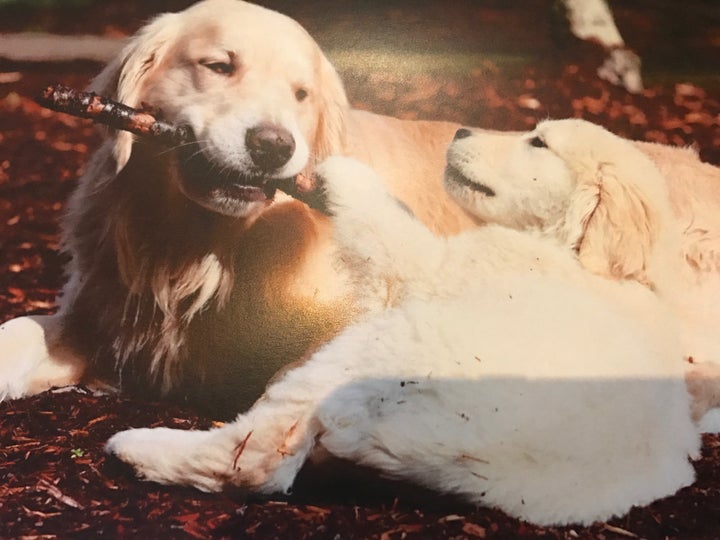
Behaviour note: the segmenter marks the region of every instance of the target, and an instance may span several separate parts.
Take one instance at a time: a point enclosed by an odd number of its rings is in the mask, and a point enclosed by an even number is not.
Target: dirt
[[[97,396],[82,390],[50,393],[0,404],[0,538],[67,538],[128,537],[153,538],[585,538],[720,538],[720,436],[705,435],[702,458],[695,462],[698,480],[672,497],[632,511],[624,518],[587,527],[537,528],[493,510],[479,509],[408,486],[378,479],[373,473],[338,463],[323,470],[304,470],[291,499],[258,500],[235,494],[212,495],[143,483],[101,451],[105,440],[117,430],[148,425],[206,429],[214,422],[186,407],[128,396]],[[443,54],[469,50],[480,43],[489,48],[488,59],[467,70],[389,69],[366,70],[343,64],[342,71],[351,101],[358,107],[407,118],[441,118],[493,129],[526,129],[542,118],[580,116],[633,139],[694,146],[705,161],[720,165],[720,81],[705,68],[718,58],[718,19],[706,16],[710,1],[689,2],[694,32],[674,30],[674,44],[659,40],[652,54],[648,36],[681,17],[676,11],[651,10],[649,2],[631,1],[618,8],[618,20],[629,43],[632,37],[653,68],[676,57],[678,48],[689,52],[695,71],[688,77],[666,72],[637,96],[598,80],[594,70],[602,56],[596,47],[557,38],[544,10],[550,3],[532,0],[524,10],[508,8],[504,2],[461,3],[444,13],[440,2],[391,2],[382,9],[368,2],[364,12],[351,2],[293,4],[275,3],[304,22],[330,49],[337,50],[336,34],[323,23],[331,20],[342,28],[375,28],[374,37],[402,32],[417,36],[417,21],[428,21],[425,40],[435,35]],[[63,282],[58,226],[67,197],[100,138],[90,122],[46,111],[31,99],[48,84],[60,83],[82,88],[99,67],[91,63],[47,64],[13,64],[0,60],[0,91],[0,321],[27,313],[53,313],[56,293]],[[118,35],[133,32],[154,10],[179,8],[189,2],[167,0],[155,3],[137,1],[91,4],[80,11],[39,9],[28,12],[0,10],[0,30],[45,29]],[[497,59],[510,52],[526,60],[506,65]],[[450,34],[442,17],[454,17],[456,36]],[[429,47],[407,38],[411,48]]]

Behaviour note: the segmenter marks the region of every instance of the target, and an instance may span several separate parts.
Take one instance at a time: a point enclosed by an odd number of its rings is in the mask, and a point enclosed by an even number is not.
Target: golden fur
[[[235,198],[188,181],[187,162],[199,153],[214,161],[207,169],[222,175],[228,170],[253,176],[241,147],[247,142],[240,132],[262,122],[280,126],[294,138],[294,155],[274,176],[308,173],[329,154],[351,155],[372,165],[387,180],[389,188],[435,233],[452,234],[476,223],[445,194],[441,183],[445,149],[458,126],[452,123],[403,121],[350,108],[338,75],[310,36],[293,20],[264,8],[235,0],[204,0],[179,13],[160,15],[131,39],[123,51],[93,82],[91,89],[135,107],[148,102],[171,122],[189,124],[195,132],[198,146],[187,160],[183,148],[167,149],[124,133],[113,133],[95,155],[70,202],[64,225],[64,248],[73,256],[59,316],[43,321],[21,321],[14,326],[41,324],[42,330],[47,351],[30,361],[63,373],[64,383],[76,382],[81,371],[86,378],[98,377],[126,389],[160,391],[196,401],[211,410],[234,413],[253,402],[273,373],[331,337],[353,319],[357,311],[347,274],[333,265],[330,223],[327,218],[281,192],[265,200]],[[57,377],[36,379],[29,370],[25,387],[18,383],[4,394],[16,397],[58,381]],[[68,362],[57,354],[72,349],[73,370],[62,371]]]

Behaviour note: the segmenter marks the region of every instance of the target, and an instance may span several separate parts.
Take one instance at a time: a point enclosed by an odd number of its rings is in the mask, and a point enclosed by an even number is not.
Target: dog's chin
[[[226,216],[236,218],[247,218],[252,216],[266,207],[273,202],[271,198],[263,197],[262,199],[252,200],[246,196],[240,198],[233,196],[229,196],[224,193],[211,192],[200,196],[198,194],[190,192],[186,189],[181,189],[186,197],[195,203],[209,211]]]
[[[188,144],[178,150],[178,169],[180,188],[184,195],[207,210],[232,217],[248,217],[272,203],[276,190],[272,177],[257,171],[239,171],[220,164],[206,155],[197,144]]]
[[[474,178],[470,178],[464,174],[457,168],[448,164],[445,170],[445,183],[448,190],[457,197],[464,190],[461,188],[466,188],[476,193],[489,197],[495,197],[496,193],[491,187],[479,181]]]

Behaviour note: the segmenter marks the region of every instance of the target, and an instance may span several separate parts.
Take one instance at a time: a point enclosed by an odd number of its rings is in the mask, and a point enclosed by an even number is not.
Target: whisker
[[[177,144],[178,145],[169,146],[162,150],[157,153],[158,156],[164,155],[170,152],[186,147],[196,144],[198,144],[194,141],[190,142],[188,142]]]
[[[200,148],[197,149],[197,150],[188,156],[188,159],[203,154],[203,150]]]
[[[178,150],[182,148],[187,147],[194,145],[198,145],[198,146],[209,141],[205,140],[193,140],[195,141],[190,141],[178,144],[168,147],[157,154],[158,155],[163,155],[172,151]],[[197,155],[197,153],[202,151],[202,148],[200,147],[197,152],[192,155]]]

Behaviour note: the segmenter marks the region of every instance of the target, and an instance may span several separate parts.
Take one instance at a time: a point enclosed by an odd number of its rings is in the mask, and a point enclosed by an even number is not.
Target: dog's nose
[[[285,165],[291,158],[295,149],[295,142],[293,137],[288,130],[280,126],[269,124],[262,124],[247,130],[246,137],[246,146],[255,165],[264,171],[273,171]]]
[[[466,138],[472,135],[472,131],[466,128],[461,128],[456,131],[456,132],[454,136],[454,140],[458,140],[461,139]]]

